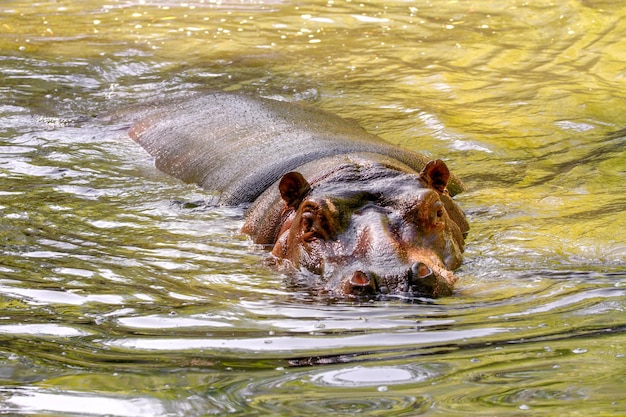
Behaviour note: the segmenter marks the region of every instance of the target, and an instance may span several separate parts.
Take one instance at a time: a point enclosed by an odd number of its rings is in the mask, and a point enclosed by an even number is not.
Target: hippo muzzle
[[[338,287],[341,293],[358,297],[362,297],[373,296],[377,294],[386,294],[403,295],[409,297],[427,296],[432,297],[451,295],[456,278],[450,273],[443,275],[435,273],[429,266],[422,262],[414,262],[409,269],[398,274],[393,275],[379,276],[373,273],[367,273],[357,269],[351,276],[344,277]]]

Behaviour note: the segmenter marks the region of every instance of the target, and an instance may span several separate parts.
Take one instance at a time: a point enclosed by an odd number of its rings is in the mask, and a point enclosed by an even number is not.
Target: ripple
[[[301,355],[308,353],[320,354],[321,350],[332,350],[342,348],[353,348],[366,349],[391,347],[398,348],[404,346],[416,347],[455,341],[461,343],[468,339],[475,339],[509,331],[503,328],[490,328],[486,329],[476,329],[468,331],[443,331],[400,333],[386,333],[349,336],[327,337],[304,337],[274,336],[259,338],[200,338],[196,339],[168,338],[131,338],[115,340],[105,342],[108,346],[117,348],[143,350],[184,350],[207,349],[225,349],[257,355],[263,352],[274,355],[278,352],[286,352]]]
[[[597,127],[589,123],[581,122],[577,122],[564,120],[562,121],[558,121],[554,124],[564,130],[571,130],[577,132],[584,132],[595,129]]]
[[[72,337],[76,337],[89,335],[89,333],[71,327],[54,324],[18,324],[14,325],[0,325],[0,334],[24,335],[37,336],[51,336]]]
[[[119,320],[119,323],[123,326],[134,328],[149,329],[164,329],[179,328],[196,327],[209,327],[213,328],[224,327],[234,327],[231,323],[222,322],[199,317],[166,317],[158,315],[151,316],[124,318]]]
[[[274,409],[278,408],[284,411],[297,409],[303,415],[327,415],[331,414],[339,416],[356,414],[372,416],[387,415],[399,415],[406,412],[410,412],[414,415],[425,413],[430,407],[431,403],[427,398],[400,395],[376,396],[380,394],[372,392],[370,398],[366,398],[363,393],[356,395],[342,395],[340,394],[336,397],[332,396],[324,398],[303,398],[297,402],[289,402],[281,404],[276,404],[277,399],[271,399],[264,404],[267,408]]]
[[[78,392],[67,391],[61,394],[39,389],[21,389],[15,390],[0,391],[4,400],[0,407],[1,412],[15,412],[32,414],[46,413],[66,413],[78,415],[84,415],[87,409],[89,415],[116,416],[130,417],[157,416],[166,415],[166,411],[159,401],[149,398],[128,398],[100,395],[87,394]]]
[[[422,367],[411,367],[407,366],[397,367],[383,366],[385,367],[365,367],[359,366],[355,367],[323,372],[312,377],[312,381],[318,385],[331,386],[362,386],[360,387],[387,385],[421,382],[431,379],[439,375],[438,373],[430,369]]]
[[[278,377],[256,379],[253,383],[241,382],[229,386],[227,390],[233,402],[244,402],[245,406],[265,415],[269,412],[273,415],[295,415],[293,410],[297,410],[297,415],[365,415],[369,416],[410,415],[418,415],[424,413],[432,407],[432,400],[427,396],[417,396],[403,392],[395,392],[386,385],[381,385],[374,374],[358,375],[363,368],[347,368],[349,369],[334,371],[336,375],[342,374],[345,379],[357,379],[364,378],[369,380],[366,384],[357,386],[350,384],[332,385],[334,390],[329,390],[326,384],[315,384],[317,376],[311,377],[307,371],[292,373],[288,372]],[[382,369],[395,374],[393,377],[401,379],[412,377],[415,373],[406,369],[389,367],[373,368],[368,369],[373,372]]]
[[[84,296],[63,291],[28,289],[5,286],[0,286],[0,293],[15,296],[19,296],[33,303],[48,304],[82,305],[93,302],[115,305],[116,304],[121,304],[125,301],[123,297],[116,295],[88,295]]]
[[[542,388],[523,388],[507,392],[506,394],[482,398],[483,401],[489,404],[505,404],[518,405],[520,408],[524,406],[528,407],[545,406],[553,404],[555,402],[566,401],[585,400],[589,397],[584,394],[581,390],[574,386],[566,390],[561,390]]]
[[[88,174],[66,168],[51,166],[41,166],[18,160],[5,161],[5,167],[14,177],[19,175],[23,176],[56,178],[71,177],[82,177]]]
[[[511,317],[523,315],[536,315],[536,314],[549,312],[553,310],[562,310],[566,308],[571,308],[572,305],[578,305],[583,302],[589,300],[602,300],[609,297],[622,297],[626,296],[626,291],[614,288],[599,288],[564,296],[554,301],[548,302],[539,306],[531,308],[525,311],[512,313],[507,313],[501,316],[504,317]]]

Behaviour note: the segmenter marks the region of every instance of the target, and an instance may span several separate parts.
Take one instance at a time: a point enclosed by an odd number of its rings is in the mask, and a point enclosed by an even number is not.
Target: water
[[[0,414],[49,416],[360,415],[376,416],[455,415],[497,416],[626,415],[626,220],[625,90],[626,10],[615,1],[553,2],[352,2],[86,1],[4,2],[0,5],[0,247]],[[243,209],[205,206],[211,195],[157,172],[148,156],[125,136],[122,124],[104,115],[157,98],[177,97],[209,89],[241,90],[284,100],[303,101],[355,120],[391,142],[443,158],[471,189],[458,197],[472,224],[457,292],[451,297],[419,303],[390,300],[358,303],[336,300],[289,287],[280,275],[262,265],[265,252],[239,233]]]

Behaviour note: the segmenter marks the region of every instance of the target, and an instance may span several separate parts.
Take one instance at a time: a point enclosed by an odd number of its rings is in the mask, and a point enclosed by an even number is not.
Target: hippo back
[[[176,102],[155,105],[129,130],[129,135],[153,156],[157,167],[162,171],[189,183],[196,183],[206,189],[220,192],[219,204],[236,205],[253,201],[284,174],[312,161],[331,156],[360,152],[367,152],[390,156],[419,172],[427,160],[423,155],[397,147],[366,131],[357,124],[323,111],[296,104],[229,93],[218,92],[200,95]],[[462,191],[464,187],[455,177],[448,186],[452,194]]]

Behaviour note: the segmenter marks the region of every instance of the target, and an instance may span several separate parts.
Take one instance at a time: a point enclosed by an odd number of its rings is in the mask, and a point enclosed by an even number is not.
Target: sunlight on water
[[[155,416],[166,415],[165,411],[160,403],[152,399],[124,399],[100,397],[78,393],[58,394],[31,390],[23,391],[18,395],[12,396],[7,405],[9,410],[14,407],[26,413],[39,413],[43,411],[48,412],[74,414],[82,414],[87,411],[90,415],[140,416],[151,415]]]
[[[625,12],[620,2],[597,0],[578,2],[364,2],[331,0],[304,2],[114,0],[86,1],[3,2],[0,6],[0,59],[3,65],[0,99],[0,414],[138,416],[265,415],[442,415],[552,416],[557,415],[626,415],[626,338],[626,220],[626,128]],[[391,142],[444,159],[469,188],[456,199],[468,214],[471,229],[455,295],[437,300],[339,300],[288,285],[286,277],[262,265],[266,252],[240,234],[245,209],[210,206],[215,196],[156,171],[150,158],[127,137],[129,109],[157,99],[172,99],[214,89],[246,92],[281,100],[304,102],[354,120]]]

